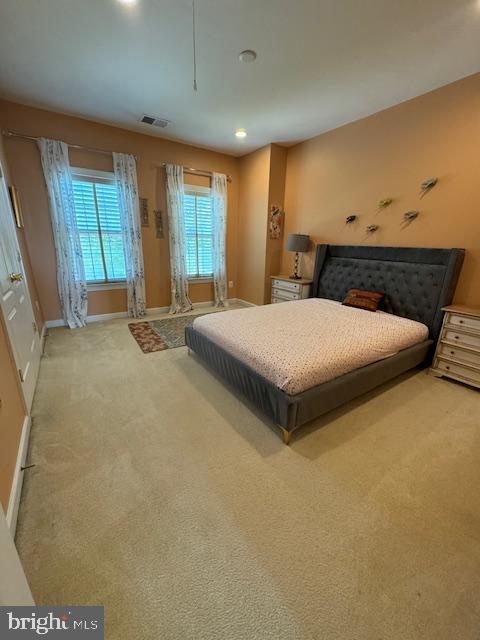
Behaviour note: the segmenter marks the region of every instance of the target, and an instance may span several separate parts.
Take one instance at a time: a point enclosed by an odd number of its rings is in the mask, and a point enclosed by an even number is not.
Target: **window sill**
[[[87,291],[100,291],[116,289],[126,289],[127,287],[126,281],[119,281],[117,282],[111,282],[87,283]]]
[[[188,278],[188,282],[189,284],[202,283],[213,283],[213,277],[209,276],[211,277],[198,277]]]

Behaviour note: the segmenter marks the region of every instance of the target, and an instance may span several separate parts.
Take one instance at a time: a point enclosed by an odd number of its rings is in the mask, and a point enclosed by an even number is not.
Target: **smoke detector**
[[[249,49],[242,51],[239,55],[239,60],[244,63],[249,63],[255,61],[257,57],[257,53],[253,50],[247,50]]]
[[[143,123],[160,128],[163,128],[167,127],[170,122],[170,121],[162,118],[158,118],[148,115],[143,115],[140,120],[141,123]]]

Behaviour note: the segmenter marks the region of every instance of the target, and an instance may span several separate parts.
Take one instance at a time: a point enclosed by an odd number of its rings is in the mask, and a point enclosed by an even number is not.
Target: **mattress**
[[[257,372],[287,394],[294,395],[315,386],[372,363],[389,357],[428,338],[428,327],[418,322],[379,311],[375,313],[345,306],[333,300],[314,298],[306,300],[287,302],[205,315],[195,319],[193,325],[196,331],[203,335]]]

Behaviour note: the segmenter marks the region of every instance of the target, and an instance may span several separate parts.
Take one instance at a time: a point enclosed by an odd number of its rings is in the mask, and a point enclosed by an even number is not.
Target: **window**
[[[184,216],[185,224],[187,275],[189,279],[213,277],[213,219],[212,200],[209,188],[186,185],[184,199]]]
[[[112,174],[105,172],[87,172],[83,170],[73,170],[73,187],[75,211],[80,238],[86,279],[88,283],[111,283],[126,281],[125,259],[117,188]]]

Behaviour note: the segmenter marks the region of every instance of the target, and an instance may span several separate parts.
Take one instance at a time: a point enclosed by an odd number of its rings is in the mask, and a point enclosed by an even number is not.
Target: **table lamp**
[[[310,245],[310,239],[309,235],[299,234],[289,234],[287,242],[287,250],[290,251],[295,252],[295,259],[294,274],[289,277],[295,280],[302,279],[298,272],[299,266],[299,253],[308,252]]]

